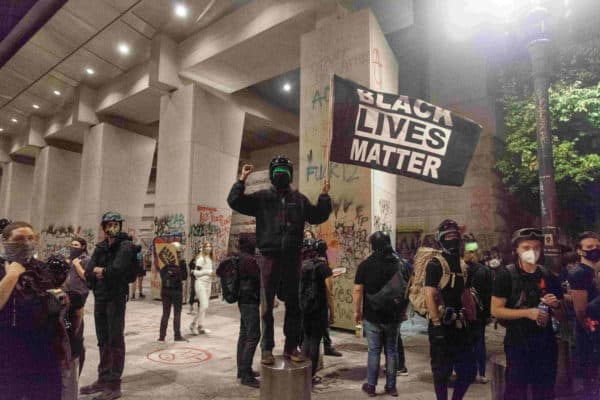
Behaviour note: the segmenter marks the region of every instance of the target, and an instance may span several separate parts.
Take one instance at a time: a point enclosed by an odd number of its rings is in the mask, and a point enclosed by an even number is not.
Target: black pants
[[[447,400],[448,396],[448,380],[453,370],[456,372],[457,377],[452,398],[454,400],[461,400],[464,396],[468,388],[475,378],[476,374],[476,365],[474,347],[470,340],[466,337],[470,336],[466,329],[447,328],[445,338],[441,340],[434,338],[431,333],[432,325],[430,322],[429,327],[429,334],[431,365],[436,395],[438,400]]]
[[[556,340],[553,334],[545,334],[541,335],[533,335],[520,344],[504,344],[507,365],[505,373],[505,391],[504,400],[526,399],[527,387],[531,386],[532,400],[546,400],[555,398],[554,387],[556,378],[558,354]]]
[[[325,304],[321,311],[310,315],[304,315],[302,319],[303,334],[302,347],[302,353],[311,360],[312,368],[312,375],[314,376],[318,367],[320,342],[328,328],[328,317],[327,306]]]
[[[98,367],[98,380],[104,382],[120,382],[124,367],[125,355],[124,329],[125,323],[126,297],[126,293],[123,293],[110,300],[95,300],[94,313],[96,332],[100,356],[100,361]]]
[[[261,278],[261,314],[262,334],[261,347],[263,351],[272,351],[274,344],[274,331],[273,306],[275,294],[285,303],[284,331],[285,339],[284,352],[290,352],[296,349],[300,341],[301,329],[301,323],[298,294],[300,262],[297,249],[283,252],[263,254],[259,259]]]
[[[252,377],[252,364],[254,355],[260,339],[260,327],[259,304],[238,304],[240,312],[240,329],[237,347],[237,362],[238,374],[239,378]]]
[[[326,352],[330,350],[333,350],[332,344],[332,340],[330,336],[330,331],[329,327],[327,327],[324,334],[323,339],[324,349]]]
[[[165,338],[169,318],[171,310],[171,306],[173,307],[174,313],[173,325],[175,338],[181,337],[181,328],[180,330],[181,322],[182,300],[182,290],[171,290],[163,289],[161,292],[163,311],[161,320],[159,337],[163,339]]]

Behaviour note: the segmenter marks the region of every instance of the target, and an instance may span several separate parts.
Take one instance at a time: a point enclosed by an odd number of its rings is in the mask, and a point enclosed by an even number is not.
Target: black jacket
[[[122,295],[128,293],[128,286],[125,275],[126,271],[136,267],[133,263],[137,252],[137,248],[127,234],[121,233],[112,245],[109,244],[107,239],[97,244],[93,253],[86,266],[85,273],[86,279],[90,287],[94,292],[95,299],[109,300],[116,296]],[[105,267],[103,279],[98,280],[93,272],[94,267]]]
[[[305,222],[312,224],[321,224],[327,220],[332,210],[331,197],[327,194],[321,194],[315,207],[305,196],[297,191],[291,190],[281,194],[273,187],[253,193],[248,195],[244,194],[245,186],[244,182],[238,180],[232,187],[227,200],[231,208],[236,211],[256,218],[256,228],[257,246],[261,252],[267,252],[282,251],[288,249],[299,249],[303,238],[303,231]]]

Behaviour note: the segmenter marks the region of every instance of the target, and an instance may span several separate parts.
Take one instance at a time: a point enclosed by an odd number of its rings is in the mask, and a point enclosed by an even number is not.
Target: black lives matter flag
[[[333,131],[330,152],[330,160],[334,162],[362,166],[442,185],[462,186],[468,166],[479,138],[481,126],[450,111],[421,100],[412,98],[374,91],[350,81],[334,76],[333,109]]]

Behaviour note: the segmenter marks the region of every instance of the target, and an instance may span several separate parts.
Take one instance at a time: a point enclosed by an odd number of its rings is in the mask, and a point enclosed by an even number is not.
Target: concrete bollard
[[[492,367],[491,392],[492,396],[492,400],[504,400],[505,380],[506,358],[504,354],[496,354],[491,357]]]
[[[310,400],[312,386],[311,365],[310,361],[299,363],[292,362],[286,359],[282,356],[276,356],[274,365],[261,365],[260,400],[278,400],[282,399],[289,400]]]

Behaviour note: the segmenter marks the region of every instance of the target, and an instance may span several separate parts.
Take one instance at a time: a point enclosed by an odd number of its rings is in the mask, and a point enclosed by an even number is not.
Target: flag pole
[[[334,98],[334,77],[333,73],[330,80],[329,91],[328,105],[329,107],[328,112],[329,124],[328,122],[327,144],[325,148],[324,160],[325,170],[325,176],[328,181],[330,180],[329,172],[330,156],[332,142],[333,128],[333,120]]]

